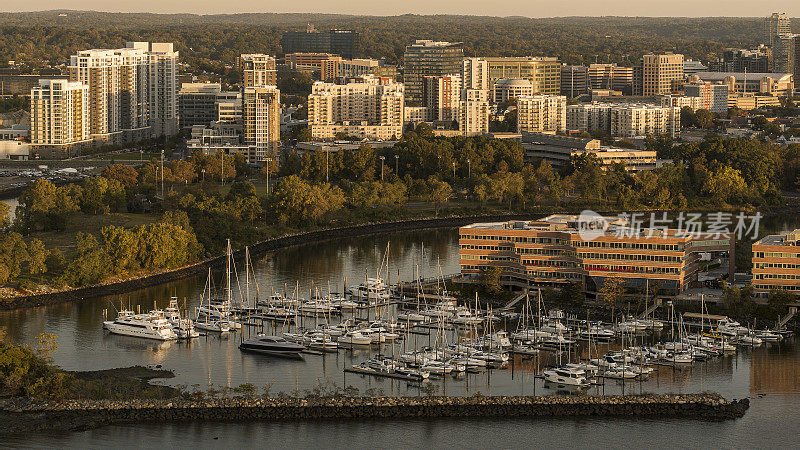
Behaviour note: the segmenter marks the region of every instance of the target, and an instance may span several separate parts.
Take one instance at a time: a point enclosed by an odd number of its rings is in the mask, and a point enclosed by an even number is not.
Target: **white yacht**
[[[370,345],[373,341],[373,337],[363,335],[360,331],[347,331],[344,335],[340,336],[337,340],[340,344],[351,345]]]
[[[366,300],[370,302],[377,301],[381,301],[389,299],[390,297],[387,286],[381,278],[367,278],[364,282],[357,286],[354,286],[350,288],[351,295],[356,298],[362,300]]]
[[[241,351],[280,356],[289,356],[300,357],[300,352],[304,350],[303,345],[287,341],[281,337],[269,335],[259,335],[242,341],[239,346]]]
[[[543,379],[549,382],[563,385],[582,386],[590,386],[590,381],[586,378],[584,370],[562,367],[560,368],[549,369],[542,372]]]
[[[129,336],[160,340],[176,340],[178,337],[169,322],[159,315],[147,314],[131,314],[127,311],[122,311],[120,315],[113,321],[104,321],[104,327],[111,333]]]

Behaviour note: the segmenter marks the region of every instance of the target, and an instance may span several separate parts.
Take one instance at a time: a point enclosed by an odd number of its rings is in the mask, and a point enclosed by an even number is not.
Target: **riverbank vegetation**
[[[450,214],[537,213],[580,210],[729,209],[777,208],[785,203],[781,191],[796,191],[800,174],[800,144],[783,148],[769,143],[746,139],[715,139],[674,146],[667,138],[651,139],[647,144],[669,154],[675,163],[652,171],[628,172],[620,164],[605,169],[592,155],[573,158],[565,167],[555,168],[545,161],[527,161],[518,141],[477,137],[434,137],[426,125],[406,133],[394,148],[376,150],[367,145],[326,155],[312,153],[275,155],[275,161],[263,169],[249,165],[240,156],[195,154],[186,159],[162,163],[152,160],[139,165],[110,165],[99,176],[60,186],[39,179],[22,192],[13,224],[8,218],[8,210],[0,210],[0,223],[6,231],[0,238],[0,284],[30,292],[42,285],[52,287],[83,286],[111,279],[120,279],[178,267],[222,253],[229,238],[236,248],[279,235],[316,228],[434,216],[444,209]],[[267,169],[272,177],[269,195],[263,186]]]

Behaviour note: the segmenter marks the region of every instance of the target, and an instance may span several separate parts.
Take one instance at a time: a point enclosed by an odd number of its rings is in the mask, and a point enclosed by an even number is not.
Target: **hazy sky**
[[[691,0],[673,0],[661,2],[653,2],[646,0],[572,0],[563,2],[548,0],[507,0],[500,2],[469,0],[397,0],[393,1],[355,0],[336,1],[326,0],[308,0],[301,2],[250,0],[227,1],[211,0],[139,0],[118,5],[109,5],[108,0],[29,0],[10,2],[0,7],[0,11],[22,11],[59,9],[167,13],[184,12],[202,14],[217,13],[264,12],[309,12],[378,15],[393,15],[409,13],[424,14],[464,14],[502,16],[518,15],[531,17],[620,15],[627,16],[765,16],[774,11],[789,13],[793,17],[800,17],[800,0],[774,0],[770,2],[756,2],[752,0],[703,1]]]

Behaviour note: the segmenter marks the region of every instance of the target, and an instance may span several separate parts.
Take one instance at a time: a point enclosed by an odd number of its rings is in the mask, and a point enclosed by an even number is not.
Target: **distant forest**
[[[685,54],[687,58],[706,60],[718,54],[726,47],[751,47],[762,43],[765,35],[765,18],[645,18],[623,17],[574,17],[537,19],[517,17],[487,17],[444,15],[429,16],[409,15],[386,17],[319,14],[241,14],[219,15],[112,13],[76,11],[49,11],[24,13],[0,13],[0,62],[14,60],[34,68],[48,62],[58,65],[79,49],[119,47],[127,40],[173,41],[190,68],[220,73],[241,53],[259,52],[281,55],[280,40],[283,31],[302,30],[311,23],[319,30],[334,28],[352,29],[361,33],[360,57],[386,58],[389,63],[401,63],[405,45],[416,39],[429,39],[464,42],[467,56],[556,56],[568,63],[614,62],[630,64],[648,51],[673,51]],[[800,21],[794,20],[794,32],[800,32]]]

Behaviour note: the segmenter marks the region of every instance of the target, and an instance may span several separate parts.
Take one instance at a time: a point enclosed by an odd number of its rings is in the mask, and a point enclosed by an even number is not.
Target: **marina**
[[[655,392],[697,392],[711,389],[731,398],[751,397],[751,392],[782,392],[789,406],[800,393],[799,356],[794,337],[755,345],[740,345],[737,352],[684,363],[676,356],[647,364],[653,371],[644,375],[636,372],[635,359],[644,357],[638,349],[649,348],[648,357],[657,358],[658,345],[675,348],[682,333],[671,334],[668,308],[659,309],[660,330],[633,332],[622,341],[617,327],[566,315],[554,322],[561,314],[544,305],[540,314],[536,292],[521,301],[516,314],[476,310],[473,303],[467,316],[484,317],[476,335],[474,324],[456,324],[441,317],[459,317],[440,303],[441,298],[382,301],[373,306],[341,310],[339,315],[296,314],[277,320],[261,320],[253,310],[241,320],[241,330],[222,333],[199,330],[199,338],[159,341],[112,334],[102,330],[103,311],[122,302],[129,311],[171,310],[172,296],[182,312],[198,309],[208,280],[206,276],[132,293],[130,297],[115,297],[2,313],[0,319],[14,340],[28,342],[40,332],[58,332],[60,346],[54,355],[55,363],[72,370],[88,370],[136,364],[158,366],[174,370],[176,377],[156,382],[204,390],[209,386],[237,386],[248,382],[273,394],[351,387],[362,393],[420,396],[432,391],[438,395],[530,395],[569,394],[578,391],[591,395]],[[387,238],[372,237],[290,248],[253,261],[251,292],[255,292],[255,280],[265,305],[293,310],[293,291],[312,292],[322,284],[321,297],[327,296],[327,284],[345,286],[344,280],[363,280],[365,268],[377,268],[384,256]],[[451,273],[458,269],[454,253],[458,236],[448,230],[401,233],[391,236],[390,259],[403,280],[414,280],[418,272],[433,279],[438,272]],[[313,330],[322,331],[321,345],[303,350],[296,359],[240,351],[240,344],[261,334],[286,339],[285,332],[306,343],[305,334]],[[427,378],[405,375],[379,376],[369,362],[380,357],[413,362],[411,369],[428,372]],[[568,369],[592,380],[588,385],[573,387],[555,379],[545,380],[544,371]],[[760,373],[770,373],[771,367],[780,367],[782,384]],[[537,342],[544,329],[557,332],[555,340]],[[224,270],[212,273],[217,285],[226,286]],[[451,357],[449,362],[423,361],[422,356]],[[294,252],[312,252],[320,257],[300,260]],[[695,320],[682,325],[696,335]],[[707,334],[720,324],[705,322]],[[623,371],[611,371],[612,364],[622,365]],[[596,339],[610,331],[615,338]],[[362,333],[359,329],[377,329],[377,333]],[[484,348],[457,347],[470,343]],[[750,414],[758,414],[758,400]],[[457,350],[468,352],[455,358]],[[153,298],[162,299],[154,308]],[[399,338],[385,339],[395,333]]]

